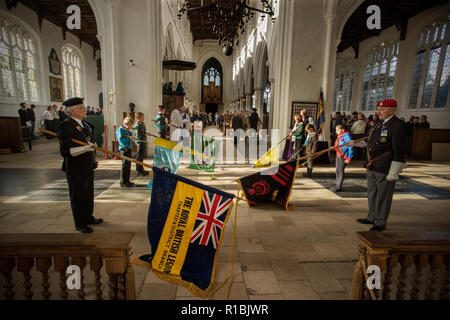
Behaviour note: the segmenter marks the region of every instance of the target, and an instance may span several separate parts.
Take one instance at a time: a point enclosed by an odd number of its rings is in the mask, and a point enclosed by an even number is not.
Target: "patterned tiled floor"
[[[239,202],[237,219],[236,250],[233,261],[234,279],[230,293],[230,299],[349,299],[354,265],[357,257],[358,243],[355,232],[369,229],[355,222],[356,218],[365,217],[367,212],[367,200],[364,196],[365,190],[364,171],[356,161],[347,169],[348,177],[344,185],[344,192],[335,195],[327,189],[333,184],[334,169],[331,165],[314,168],[314,179],[302,178],[303,169],[299,170],[290,202],[296,205],[293,211],[286,212],[276,205],[269,205],[258,208],[249,208],[243,201]],[[64,174],[60,170],[61,162],[56,141],[45,141],[41,138],[31,152],[0,156],[0,233],[65,233],[74,231]],[[449,163],[413,162],[405,172],[395,196],[387,231],[450,231]],[[95,232],[126,231],[136,232],[132,244],[134,255],[149,251],[146,230],[146,222],[150,191],[146,190],[147,179],[133,175],[136,186],[128,190],[121,189],[119,185],[120,161],[98,159],[102,161],[96,173],[95,216],[104,219],[106,223],[95,227]],[[138,299],[197,299],[185,288],[164,282],[143,268],[134,266]],[[247,166],[225,166],[216,170],[215,179],[211,181],[208,174],[187,169],[184,164],[179,171],[180,175],[231,193],[237,194],[237,184],[232,180],[257,171]],[[215,282],[220,284],[226,277],[232,242],[233,219],[229,220],[220,254]],[[214,299],[225,299],[226,285],[215,294]]]

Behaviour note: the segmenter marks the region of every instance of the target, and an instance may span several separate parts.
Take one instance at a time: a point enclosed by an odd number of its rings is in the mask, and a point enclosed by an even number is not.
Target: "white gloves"
[[[388,174],[386,178],[387,181],[396,181],[399,179],[399,175],[407,166],[407,164],[405,163],[394,161],[392,161],[390,169]]]
[[[70,153],[72,157],[76,157],[81,155],[87,152],[92,152],[96,151],[91,147],[96,145],[97,144],[89,143],[89,145],[85,146],[75,147],[70,149]]]

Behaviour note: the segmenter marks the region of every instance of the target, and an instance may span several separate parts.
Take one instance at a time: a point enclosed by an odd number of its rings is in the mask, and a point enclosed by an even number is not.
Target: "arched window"
[[[205,73],[204,72],[203,84],[204,86],[208,86],[211,84],[209,83],[214,83],[214,86],[219,87],[221,86],[221,77],[220,73],[216,68],[212,67],[208,69],[207,69]]]
[[[0,16],[0,68],[1,72],[0,81],[0,98],[8,100],[38,102],[38,85],[37,80],[38,76],[37,63],[37,54],[36,45],[30,35],[19,26],[15,24],[6,18]]]
[[[361,102],[361,111],[369,111],[374,110],[377,102],[386,99],[392,98],[394,81],[396,73],[399,49],[399,42],[392,42],[388,43],[384,42],[379,44],[370,51],[367,56],[363,74],[363,86]]]
[[[413,72],[409,102],[409,109],[445,108],[447,104],[448,93],[449,89],[450,57],[449,47],[450,41],[449,21],[446,22],[434,23],[423,31],[420,36],[417,45],[417,53]]]
[[[71,47],[66,45],[62,48],[63,72],[64,82],[65,98],[68,99],[75,97],[82,97],[81,86],[81,76],[82,74],[81,61],[80,57],[76,51]]]
[[[352,99],[352,93],[355,76],[354,65],[352,62],[343,63],[338,63],[336,70],[336,74],[334,84],[334,92],[333,109],[336,113],[336,111],[350,111],[351,107]]]

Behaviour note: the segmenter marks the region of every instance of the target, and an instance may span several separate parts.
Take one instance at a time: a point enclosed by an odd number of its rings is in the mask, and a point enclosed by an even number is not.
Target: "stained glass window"
[[[336,113],[336,111],[350,111],[351,107],[352,99],[351,101],[354,79],[355,75],[353,62],[346,61],[342,61],[337,64],[336,69],[336,73],[334,85],[334,97],[333,102],[334,104],[333,109]]]
[[[411,84],[409,103],[409,109],[417,109],[419,106],[421,109],[440,108],[445,108],[447,104],[449,85],[450,62],[449,49],[450,38],[448,25],[449,21],[436,22],[426,28],[419,37],[416,57]]]
[[[76,51],[71,46],[65,45],[62,49],[62,55],[63,59],[62,67],[63,71],[64,83],[65,99],[69,99],[75,97],[82,97],[82,91],[81,80],[82,74],[81,61],[80,57]]]
[[[368,54],[366,58],[366,63],[363,74],[363,83],[361,101],[361,111],[373,111],[377,102],[381,100],[392,98],[397,67],[399,47],[399,42],[383,42],[374,47]]]
[[[221,80],[220,73],[216,68],[212,67],[208,69],[207,70],[204,75],[203,81],[203,85],[205,86],[209,86],[211,84],[209,83],[214,83],[214,86],[219,87],[221,86]]]
[[[0,98],[8,100],[38,102],[38,85],[37,81],[38,77],[36,50],[35,44],[30,35],[19,26],[8,19],[0,16]]]

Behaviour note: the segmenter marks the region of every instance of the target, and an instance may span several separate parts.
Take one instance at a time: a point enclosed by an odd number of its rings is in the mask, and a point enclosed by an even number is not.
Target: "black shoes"
[[[104,222],[104,220],[102,219],[97,219],[93,218],[93,221],[92,219],[90,223],[89,221],[89,225],[98,225]]]
[[[304,177],[312,178],[312,169],[309,169],[308,167],[307,172],[308,173],[304,173],[303,176]]]
[[[88,226],[87,226],[80,228],[76,228],[76,230],[81,232],[82,233],[86,234],[93,233],[94,230]]]
[[[144,176],[148,176],[149,174],[149,172],[145,171],[141,171],[143,172],[138,172],[137,171],[138,175]]]
[[[333,192],[340,192],[343,190],[340,188],[334,187],[330,187],[330,189],[329,190]]]
[[[120,186],[123,188],[130,188],[134,186],[134,185],[135,184],[130,182],[125,184],[121,183]]]
[[[376,231],[380,232],[385,230],[387,228],[384,226],[375,226],[377,225],[373,226],[370,230],[371,231]]]
[[[369,225],[367,224],[372,224],[373,226],[373,222],[370,221],[366,219],[357,219],[356,221],[361,224],[365,224]]]

